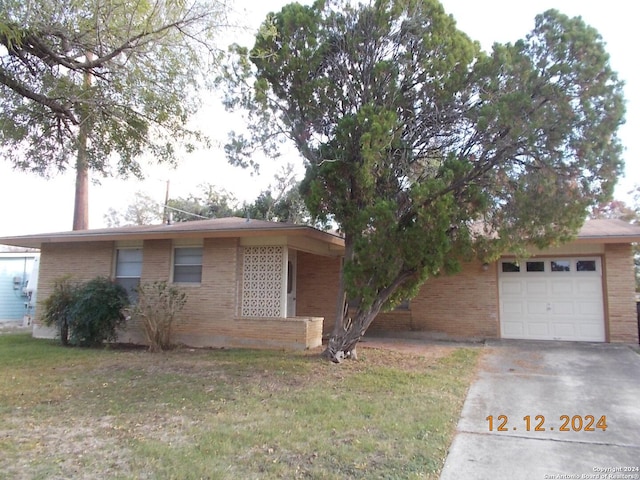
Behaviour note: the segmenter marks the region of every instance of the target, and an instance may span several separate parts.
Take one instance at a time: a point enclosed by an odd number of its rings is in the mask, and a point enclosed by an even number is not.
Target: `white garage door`
[[[510,259],[499,260],[499,287],[501,334],[503,338],[553,340],[590,341],[605,341],[601,258],[575,258],[565,257],[544,259],[536,258],[517,263]]]

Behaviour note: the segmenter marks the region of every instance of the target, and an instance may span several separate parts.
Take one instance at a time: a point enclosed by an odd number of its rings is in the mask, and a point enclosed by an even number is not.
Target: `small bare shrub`
[[[138,300],[131,308],[131,317],[142,325],[150,351],[155,352],[165,350],[171,347],[172,326],[186,303],[187,299],[186,293],[176,286],[168,285],[166,281],[159,281],[150,283],[141,283],[136,290]]]

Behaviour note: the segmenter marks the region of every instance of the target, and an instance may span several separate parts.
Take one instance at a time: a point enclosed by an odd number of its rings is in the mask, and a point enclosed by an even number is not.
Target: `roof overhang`
[[[618,219],[593,219],[585,222],[574,241],[575,243],[590,244],[596,243],[605,244],[627,244],[640,242],[640,227]]]
[[[126,227],[105,229],[71,231],[54,233],[38,234],[0,238],[0,244],[31,248],[42,248],[42,245],[49,244],[118,241],[169,240],[182,239],[275,237],[307,238],[327,245],[330,251],[341,252],[344,246],[344,238],[329,232],[325,232],[308,226],[234,218],[228,219],[220,219],[149,226]]]
[[[147,226],[140,226],[60,232],[0,238],[0,244],[38,249],[46,244],[116,241],[172,240],[181,239],[230,238],[254,239],[246,243],[257,244],[255,239],[259,238],[286,237],[292,239],[303,239],[326,245],[331,255],[341,255],[344,250],[344,239],[336,234],[319,230],[308,226],[246,219],[233,217],[228,218]],[[588,220],[571,243],[582,244],[623,244],[640,243],[640,227],[616,219]]]
[[[623,244],[640,243],[640,235],[621,235],[619,236],[598,236],[578,237],[571,243],[586,244]]]

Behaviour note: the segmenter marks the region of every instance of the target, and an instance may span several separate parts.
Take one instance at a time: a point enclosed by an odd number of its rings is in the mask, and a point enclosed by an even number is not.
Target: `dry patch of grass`
[[[472,348],[454,348],[437,359],[382,349],[360,349],[360,360],[335,365],[320,359],[317,352],[300,353],[246,350],[179,350],[155,355],[139,350],[95,350],[69,349],[22,334],[0,336],[0,470],[9,478],[26,479],[178,478],[182,479],[271,478],[438,478],[480,350]]]

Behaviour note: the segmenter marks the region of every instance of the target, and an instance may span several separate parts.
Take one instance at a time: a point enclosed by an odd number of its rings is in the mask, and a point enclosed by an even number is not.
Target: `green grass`
[[[139,350],[96,350],[63,348],[50,341],[32,339],[26,334],[0,334],[0,470],[9,478],[26,479],[75,478],[168,479],[359,478],[438,479],[478,355],[478,349],[460,348],[437,360],[374,349],[360,349],[360,360],[335,365],[319,358],[317,353],[241,350],[181,350],[155,355]]]

